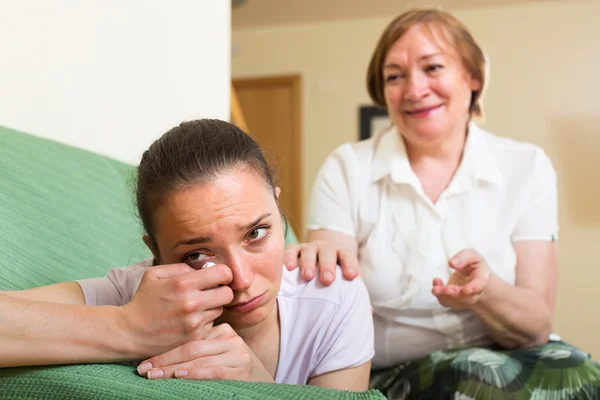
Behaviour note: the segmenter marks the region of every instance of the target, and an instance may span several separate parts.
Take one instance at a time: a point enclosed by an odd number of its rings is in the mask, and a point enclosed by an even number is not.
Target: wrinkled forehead
[[[155,209],[154,216],[155,228],[157,235],[161,229],[190,225],[223,224],[243,222],[251,219],[260,214],[279,212],[272,190],[259,175],[250,170],[238,169],[221,175],[213,180],[195,183],[180,187],[165,195],[164,201]]]

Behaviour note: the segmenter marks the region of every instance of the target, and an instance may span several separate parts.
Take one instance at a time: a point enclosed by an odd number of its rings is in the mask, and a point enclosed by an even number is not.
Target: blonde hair
[[[482,50],[464,24],[450,13],[441,10],[428,8],[429,9],[412,9],[400,15],[389,24],[381,35],[371,58],[367,72],[367,90],[373,102],[379,106],[386,108],[384,91],[383,68],[386,57],[391,46],[412,27],[419,24],[423,24],[430,28],[438,28],[451,45],[456,49],[465,68],[470,74],[473,79],[477,80],[480,84],[479,90],[473,91],[469,110],[470,116],[483,117],[483,108],[481,102],[481,96],[484,89],[487,75],[485,55]]]

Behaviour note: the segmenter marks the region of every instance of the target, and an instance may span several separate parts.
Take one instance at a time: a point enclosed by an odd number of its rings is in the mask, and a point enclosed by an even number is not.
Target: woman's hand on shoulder
[[[490,280],[491,274],[489,267],[483,257],[476,251],[472,249],[462,250],[449,260],[449,264],[455,271],[450,277],[446,284],[439,278],[434,278],[432,292],[442,306],[451,308],[456,310],[465,309],[478,302],[481,297],[485,292],[487,286]]]
[[[205,340],[192,341],[167,352],[144,361],[138,366],[138,373],[151,379],[176,378],[198,380],[231,380],[265,382],[274,382],[274,380],[244,341],[229,324],[221,324],[212,328]]]
[[[299,267],[303,278],[308,281],[312,280],[315,276],[318,269],[319,279],[322,284],[328,285],[335,281],[337,265],[341,266],[345,278],[349,280],[355,279],[358,275],[357,245],[355,237],[341,233],[325,230],[309,231],[307,243],[298,244],[291,244],[286,247],[285,258],[284,262],[289,271]]]

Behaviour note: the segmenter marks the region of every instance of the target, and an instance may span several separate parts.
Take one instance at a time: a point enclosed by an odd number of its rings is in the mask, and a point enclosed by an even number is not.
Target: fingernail
[[[329,272],[325,272],[323,278],[328,281],[334,280],[333,279],[333,275],[332,273],[328,271]]]
[[[309,270],[305,271],[303,275],[305,279],[306,278],[312,278],[313,276],[313,271],[312,271]]]
[[[355,275],[356,271],[355,270],[351,268],[352,269],[348,269],[348,271],[347,271],[349,275]]]
[[[181,378],[189,376],[188,375],[188,371],[186,370],[177,370],[175,373],[175,377],[177,378]]]
[[[149,379],[153,379],[162,378],[164,375],[164,371],[159,369],[157,370],[152,370],[148,372],[148,377]]]
[[[153,368],[153,367],[152,363],[148,362],[145,362],[140,365],[139,365],[137,369],[139,374],[141,375],[145,375],[149,370]]]
[[[453,258],[452,261],[453,264],[458,264],[460,263],[460,259],[458,258]]]

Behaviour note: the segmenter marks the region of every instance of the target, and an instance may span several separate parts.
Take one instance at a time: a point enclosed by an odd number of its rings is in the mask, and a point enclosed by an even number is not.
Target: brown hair
[[[386,108],[384,92],[383,67],[388,52],[392,45],[412,27],[418,24],[424,24],[431,28],[434,27],[441,28],[443,35],[456,49],[466,70],[471,74],[472,78],[478,81],[481,86],[480,90],[473,91],[469,111],[471,116],[483,116],[483,110],[481,102],[481,96],[486,82],[486,62],[484,53],[464,24],[450,13],[436,9],[414,9],[406,12],[397,17],[389,24],[381,35],[371,58],[367,72],[367,90],[373,102],[379,106]]]
[[[272,171],[259,146],[251,137],[235,125],[223,121],[211,119],[202,119],[182,123],[168,131],[153,143],[148,150],[144,152],[137,170],[136,195],[137,208],[145,231],[155,245],[154,238],[153,213],[166,197],[175,191],[198,183],[214,181],[224,173],[239,168],[249,168],[262,178],[266,185],[275,192],[275,184]]]

